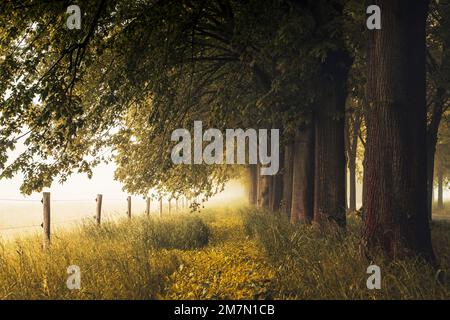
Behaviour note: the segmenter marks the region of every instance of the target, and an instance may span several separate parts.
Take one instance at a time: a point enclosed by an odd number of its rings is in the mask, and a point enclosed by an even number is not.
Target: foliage
[[[0,163],[5,167],[0,177],[9,178],[20,172],[24,174],[23,193],[30,193],[51,185],[57,176],[63,182],[73,172],[92,174],[92,168],[100,162],[114,159],[119,167],[116,176],[129,192],[146,195],[152,187],[173,194],[192,192],[194,197],[202,192],[207,197],[221,189],[226,181],[237,173],[228,166],[173,166],[169,156],[171,147],[170,134],[174,128],[191,128],[194,120],[202,120],[205,126],[223,129],[229,127],[283,127],[283,140],[289,140],[299,125],[305,121],[303,115],[320,106],[314,106],[315,92],[328,56],[359,45],[345,32],[354,33],[352,23],[359,20],[357,1],[301,1],[267,0],[263,5],[258,1],[213,0],[209,1],[103,1],[80,1],[83,14],[82,30],[76,31],[65,29],[65,1],[39,2],[29,1],[8,1],[0,6],[0,78],[0,95],[6,99],[1,101],[0,132]],[[7,154],[22,138],[28,149],[16,159],[7,159]]]

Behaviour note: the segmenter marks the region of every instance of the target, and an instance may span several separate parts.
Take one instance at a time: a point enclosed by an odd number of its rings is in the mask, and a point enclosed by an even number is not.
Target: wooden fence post
[[[96,221],[99,226],[101,223],[101,219],[102,201],[102,194],[98,194],[96,200]]]
[[[146,213],[148,217],[150,214],[150,210],[151,200],[149,196],[147,196],[146,201]]]
[[[163,210],[163,200],[161,196],[159,200],[160,200],[160,207],[159,212],[160,216],[162,216]]]
[[[128,206],[127,213],[129,218],[131,219],[131,196],[128,196],[127,201],[127,208]]]
[[[42,199],[43,207],[43,225],[42,223],[44,233],[43,244],[44,249],[48,247],[50,244],[51,229],[50,228],[50,215],[51,211],[50,200],[50,192],[43,192],[43,201]]]

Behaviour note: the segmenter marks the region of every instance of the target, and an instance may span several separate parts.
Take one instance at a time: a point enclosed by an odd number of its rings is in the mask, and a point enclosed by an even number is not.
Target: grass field
[[[434,247],[440,263],[439,269],[434,269],[418,260],[398,261],[389,264],[381,259],[372,262],[382,267],[382,290],[368,290],[366,286],[368,261],[359,253],[359,219],[351,216],[346,237],[323,236],[313,227],[292,227],[282,218],[266,213],[243,207],[211,209],[195,214],[188,213],[160,218],[138,217],[131,221],[107,222],[100,227],[87,223],[70,231],[55,233],[49,251],[42,250],[40,237],[29,237],[2,244],[0,248],[0,299],[450,299],[450,224],[442,220],[433,224]],[[71,265],[78,265],[81,271],[81,290],[69,290],[66,285],[68,276],[67,267]]]

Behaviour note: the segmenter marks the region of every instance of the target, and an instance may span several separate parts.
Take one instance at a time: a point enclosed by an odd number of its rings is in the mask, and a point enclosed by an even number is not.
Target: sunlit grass
[[[183,215],[161,219],[134,218],[132,221],[106,222],[100,228],[93,224],[85,224],[69,232],[58,233],[53,237],[50,249],[44,251],[41,247],[41,239],[37,236],[2,245],[0,249],[0,298],[17,299],[141,299],[154,298],[163,285],[165,277],[174,272],[180,264],[179,258],[170,249],[178,248],[187,250],[204,246],[208,243],[209,232],[207,226],[198,218]],[[68,276],[67,267],[71,265],[78,265],[81,270],[82,290],[68,290],[66,284]]]
[[[115,222],[104,222],[101,227],[91,223],[85,223],[70,231],[58,231],[53,235],[51,247],[46,251],[41,248],[41,237],[33,236],[0,245],[0,299],[7,299],[450,299],[450,225],[442,221],[433,223],[433,236],[434,246],[441,268],[436,270],[418,260],[406,260],[389,263],[381,259],[372,262],[366,260],[360,252],[359,241],[360,218],[350,217],[346,236],[324,235],[312,227],[290,225],[287,220],[271,213],[258,211],[254,209],[234,206],[208,209],[196,214],[190,213],[167,215],[161,218],[136,217]],[[368,290],[366,286],[366,268],[373,262],[382,268],[382,290]],[[81,290],[69,290],[66,285],[68,275],[66,270],[69,265],[78,265],[81,270]]]

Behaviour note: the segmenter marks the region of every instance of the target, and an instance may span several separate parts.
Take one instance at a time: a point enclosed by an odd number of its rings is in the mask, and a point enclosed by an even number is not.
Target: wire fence
[[[79,217],[63,220],[55,220],[51,222],[51,225],[62,225],[72,223],[97,219],[98,217],[91,215],[84,215]],[[15,225],[0,227],[0,231],[23,230],[37,228],[44,228],[44,222],[40,223],[31,224]],[[90,199],[52,199],[51,202],[54,203],[69,203],[88,204],[90,203],[95,204],[98,198],[92,198]],[[23,203],[33,203],[42,205],[44,200],[34,199],[8,198],[0,198],[0,202]],[[105,202],[122,202],[126,203],[131,200],[129,197],[127,198],[103,198],[102,201]],[[126,215],[120,212],[109,212],[104,214],[106,218],[112,218],[125,217]],[[154,200],[153,201],[158,203],[160,214],[162,213],[162,202]],[[181,204],[182,209],[186,207],[188,202],[183,200]],[[168,202],[169,208],[169,213],[171,206],[169,200]],[[127,216],[131,217],[131,213],[127,212]],[[178,205],[172,209],[178,209]],[[95,205],[91,208],[95,210]],[[150,211],[150,206],[146,210]],[[127,210],[129,210],[130,204]],[[101,207],[100,210],[101,213]]]

